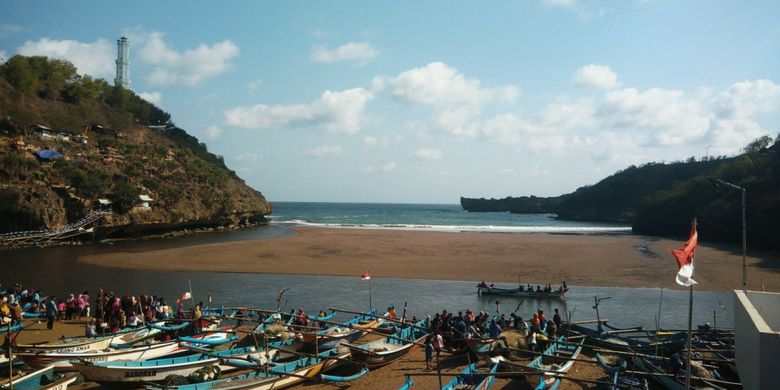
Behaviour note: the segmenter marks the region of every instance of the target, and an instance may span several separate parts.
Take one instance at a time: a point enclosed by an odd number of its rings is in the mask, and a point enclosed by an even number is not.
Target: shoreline
[[[680,247],[682,242],[663,238],[623,234],[569,234],[457,233],[364,228],[356,229],[297,226],[291,228],[296,234],[287,236],[194,245],[150,250],[127,248],[103,253],[79,255],[78,264],[105,268],[181,272],[185,271],[352,276],[370,271],[374,277],[471,281],[483,280],[499,283],[518,283],[518,278],[525,284],[560,284],[564,279],[570,285],[621,287],[673,288],[677,264],[666,249]],[[726,291],[741,288],[741,251],[716,244],[700,244],[697,251],[695,279],[699,282],[696,290],[711,291]],[[756,251],[747,258],[749,289],[760,290],[762,279],[772,291],[780,285],[780,254]]]

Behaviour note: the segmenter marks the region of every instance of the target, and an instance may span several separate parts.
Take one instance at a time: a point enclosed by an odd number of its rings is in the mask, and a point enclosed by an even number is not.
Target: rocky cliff
[[[105,81],[77,75],[65,62],[37,57],[15,56],[0,67],[0,212],[0,232],[53,228],[77,220],[95,209],[110,209],[114,212],[100,223],[99,236],[116,236],[137,235],[189,228],[233,226],[262,223],[273,210],[261,193],[251,188],[225,165],[222,158],[209,152],[204,144],[174,125],[168,114],[129,91],[108,85]]]

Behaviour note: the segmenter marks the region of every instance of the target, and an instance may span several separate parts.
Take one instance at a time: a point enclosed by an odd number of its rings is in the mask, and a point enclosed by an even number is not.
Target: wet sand
[[[506,282],[543,283],[557,284],[564,280],[570,285],[617,287],[675,287],[674,278],[678,266],[666,248],[680,248],[683,242],[630,235],[579,235],[450,233],[423,231],[340,229],[296,227],[298,235],[264,240],[238,241],[152,250],[120,251],[80,256],[78,261],[85,264],[130,269],[154,270],[329,275],[359,275],[368,271],[375,277]],[[742,262],[741,248],[700,243],[696,253],[695,274],[699,290],[724,291],[741,288]],[[763,279],[768,291],[777,291],[780,284],[780,254],[750,251],[747,260],[748,289],[760,290]]]

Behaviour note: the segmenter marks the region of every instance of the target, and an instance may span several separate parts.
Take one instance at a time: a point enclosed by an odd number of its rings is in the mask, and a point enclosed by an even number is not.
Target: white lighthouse
[[[129,43],[127,37],[121,37],[117,42],[118,52],[116,62],[116,77],[114,81],[115,86],[121,86],[126,89],[129,89],[130,82],[129,73],[129,68],[130,64],[129,57]]]

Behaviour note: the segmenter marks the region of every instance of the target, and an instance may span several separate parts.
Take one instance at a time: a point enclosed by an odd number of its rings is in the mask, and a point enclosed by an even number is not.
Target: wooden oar
[[[670,358],[666,357],[651,355],[635,352],[630,352],[615,350],[600,348],[592,348],[592,351],[596,352],[612,354],[616,355],[631,356],[649,358],[657,359],[662,360],[670,360]]]
[[[579,321],[572,321],[571,324],[584,324],[597,323],[600,321],[598,320],[581,320]],[[605,323],[609,321],[609,319],[601,319],[600,322]]]

